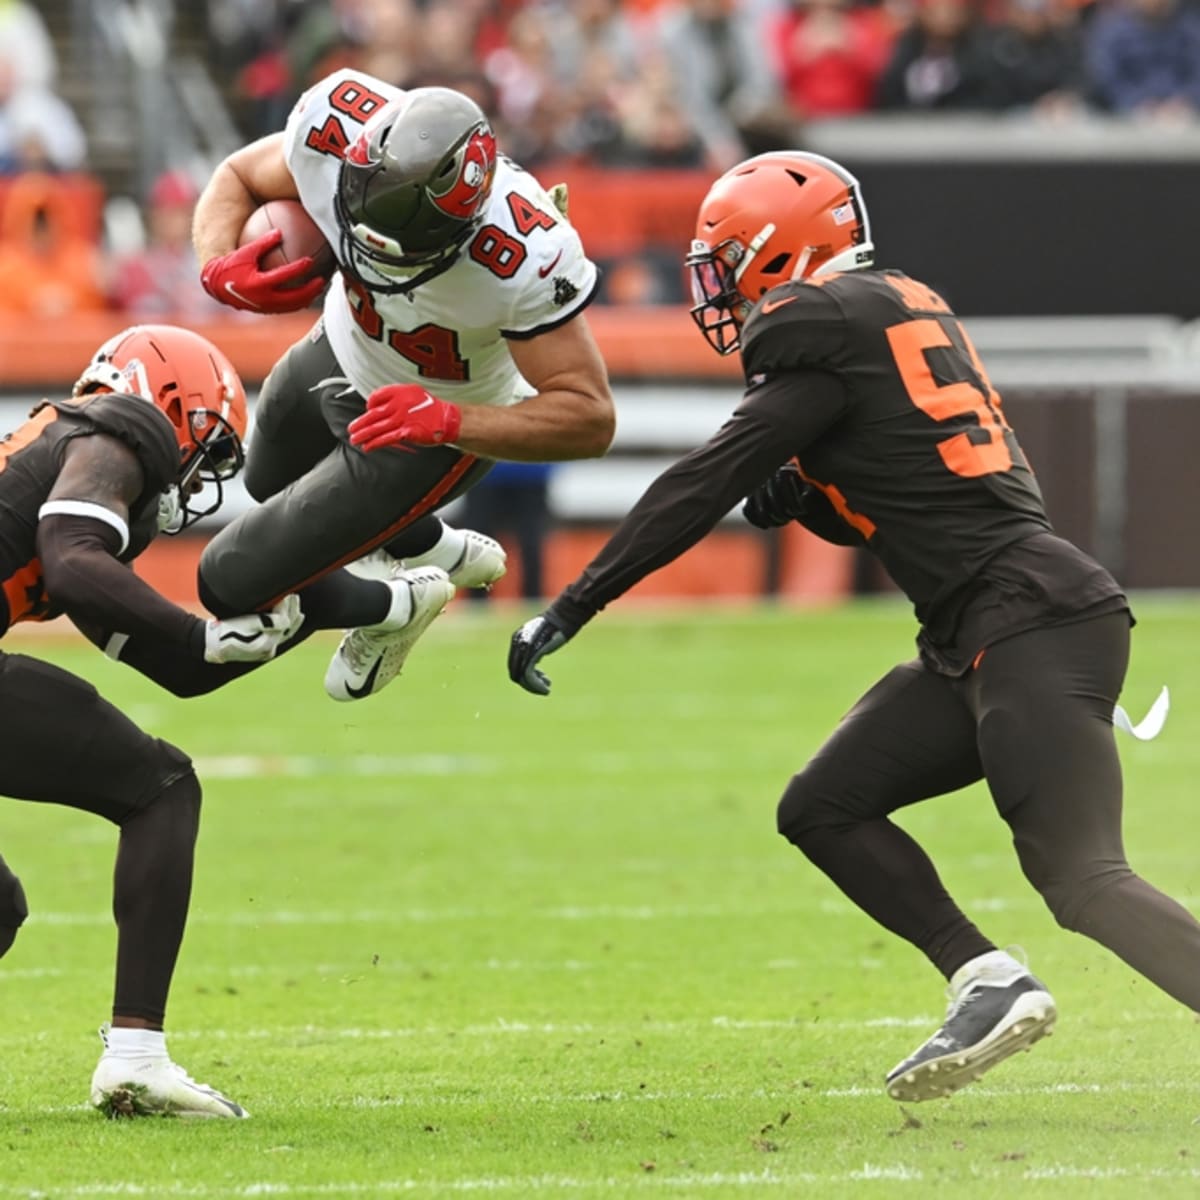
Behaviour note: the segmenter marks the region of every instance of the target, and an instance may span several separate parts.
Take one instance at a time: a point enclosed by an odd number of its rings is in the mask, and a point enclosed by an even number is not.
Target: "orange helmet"
[[[739,346],[741,325],[763,293],[784,282],[871,266],[873,259],[869,222],[857,179],[833,160],[808,152],[780,151],[759,155],[732,168],[712,185],[699,210],[695,235],[686,263],[690,271],[694,304],[690,313],[717,352],[726,355]]]
[[[138,325],[123,330],[101,345],[72,389],[74,397],[104,390],[144,398],[164,413],[174,429],[181,456],[178,483],[181,517],[169,532],[176,532],[195,520],[216,511],[223,499],[222,482],[233,478],[244,464],[243,443],[247,425],[246,397],[242,383],[228,358],[206,339],[186,329],[168,325]],[[205,485],[212,485],[207,507],[197,507]]]

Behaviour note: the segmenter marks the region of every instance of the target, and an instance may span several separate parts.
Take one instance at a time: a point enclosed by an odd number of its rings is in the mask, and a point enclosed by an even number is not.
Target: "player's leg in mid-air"
[[[504,573],[504,552],[490,539],[444,525],[433,513],[483,475],[491,464],[448,447],[361,453],[339,436],[364,404],[343,378],[323,336],[295,344],[270,374],[255,412],[255,431],[247,452],[246,487],[260,503],[220,531],[203,552],[200,571],[201,599],[217,613],[263,607],[289,591],[301,591],[321,581],[336,581],[337,569],[350,563],[360,575],[384,580],[392,590],[394,603],[381,620],[346,633],[326,675],[326,691],[336,699],[351,700],[376,693],[399,672],[416,640],[452,597],[455,585],[484,586]],[[360,560],[376,551],[374,562]]]
[[[1200,1013],[1200,924],[1188,910],[1134,873],[1126,858],[1122,835],[1122,776],[1111,716],[1125,677],[1130,635],[1128,614],[1118,612],[1071,624],[1032,631],[993,645],[962,686],[979,717],[979,742],[986,774],[998,810],[1011,828],[1022,869],[1061,926],[1094,939],[1190,1010]]]
[[[914,839],[887,818],[895,809],[964,787],[982,777],[974,717],[950,681],[913,662],[896,667],[860,699],[804,769],[788,785],[778,809],[778,829],[870,917],[923,952],[948,981],[949,1008],[941,1028],[886,1076],[889,1096],[912,1102],[947,1095],[1051,1030],[1056,1014],[1050,993],[1018,961],[985,937],[948,895],[931,861]]]
[[[254,434],[247,448],[245,478],[247,489],[257,501],[264,501],[300,478],[346,440],[346,426],[364,409],[364,401],[341,376],[341,370],[325,336],[319,330],[292,347],[274,368],[262,388],[255,409]],[[380,574],[380,560],[387,572],[398,558],[407,566],[436,566],[446,571],[456,587],[486,587],[504,574],[504,552],[494,540],[471,530],[455,530],[432,512],[463,492],[486,473],[487,464],[474,460],[476,464],[466,479],[457,479],[431,506],[424,503],[436,484],[421,492],[398,477],[424,449],[398,452],[402,457],[385,457],[383,475],[397,491],[390,517],[398,527],[379,548],[366,556],[377,561],[364,567],[364,573]],[[462,455],[438,455],[441,472],[450,477]]]
[[[111,1024],[102,1030],[105,1048],[92,1078],[91,1102],[109,1115],[159,1114],[204,1117],[246,1117],[241,1106],[207,1085],[196,1083],[168,1054],[163,1029],[169,989],[186,922],[202,792],[187,754],[139,729],[86,682],[54,666],[22,655],[0,654],[0,700],[4,705],[6,749],[0,756],[0,794],[16,799],[64,805],[106,818],[120,829],[113,883],[113,913],[118,933]],[[24,896],[10,871],[0,865],[0,939],[25,917]]]

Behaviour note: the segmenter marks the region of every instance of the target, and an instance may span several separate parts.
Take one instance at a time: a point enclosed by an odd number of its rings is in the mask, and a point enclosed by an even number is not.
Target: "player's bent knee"
[[[212,572],[202,556],[197,578],[197,586],[198,596],[202,604],[211,614],[219,619],[230,618],[251,610],[244,608],[240,609],[219,596],[210,579]]]
[[[124,812],[113,818],[121,826],[146,811],[163,803],[170,803],[198,820],[201,798],[201,789],[190,758],[175,746],[159,739],[153,739],[152,748],[143,755],[141,763],[134,768],[128,780],[124,793],[128,800]]]
[[[1106,889],[1132,877],[1134,873],[1130,867],[1115,870],[1106,870],[1102,874],[1059,879],[1043,884],[1034,884],[1054,919],[1061,928],[1078,933],[1091,934],[1090,923],[1086,915],[1090,902]]]
[[[845,823],[846,815],[838,811],[811,772],[806,770],[793,776],[783,794],[777,807],[777,831],[790,842],[803,850],[803,838],[813,830]]]
[[[11,947],[19,929],[28,916],[28,907],[24,891],[19,879],[0,858],[0,959]]]
[[[1072,883],[1058,883],[1037,888],[1055,921],[1061,928],[1074,932],[1078,932],[1079,916],[1086,903],[1086,893]]]
[[[161,805],[166,804],[170,805],[174,816],[181,825],[190,826],[194,835],[198,829],[202,800],[202,788],[198,778],[192,770],[171,782],[157,797],[155,803]]]
[[[280,492],[295,479],[294,458],[288,454],[281,464],[278,454],[268,456],[260,455],[248,455],[242,475],[242,482],[245,490],[255,502],[261,504]]]

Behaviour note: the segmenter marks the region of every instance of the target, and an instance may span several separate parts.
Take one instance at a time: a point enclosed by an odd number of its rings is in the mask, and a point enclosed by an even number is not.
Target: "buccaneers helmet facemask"
[[[497,157],[495,137],[482,111],[469,98],[448,88],[414,88],[373,116],[347,150],[340,169],[334,208],[340,231],[341,258],[354,278],[371,291],[387,294],[407,293],[450,268],[481,222],[494,179]]]
[[[201,336],[176,326],[144,326],[128,328],[103,344],[72,389],[74,397],[104,391],[139,397],[155,405],[171,421],[181,453],[178,479],[159,500],[159,531],[174,534],[218,510],[224,499],[224,483],[236,476],[244,464],[243,440],[247,422],[245,393],[236,372],[223,353]]]
[[[805,152],[770,152],[745,161],[716,181],[700,207],[695,238],[684,264],[689,270],[693,300],[691,315],[712,346],[724,356],[739,348],[741,327],[756,303],[766,292],[780,284],[872,266],[874,254],[867,214],[856,177],[828,158]]]

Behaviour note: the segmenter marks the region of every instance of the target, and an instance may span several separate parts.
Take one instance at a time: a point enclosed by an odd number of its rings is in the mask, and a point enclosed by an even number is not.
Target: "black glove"
[[[753,491],[745,501],[742,512],[748,522],[761,529],[769,529],[785,525],[798,518],[805,512],[810,485],[803,479],[795,465],[788,463],[778,469],[768,480]]]
[[[536,667],[542,658],[562,647],[575,633],[576,629],[569,629],[549,613],[545,612],[529,620],[512,635],[508,659],[508,670],[510,678],[532,694],[549,695],[552,681]]]

